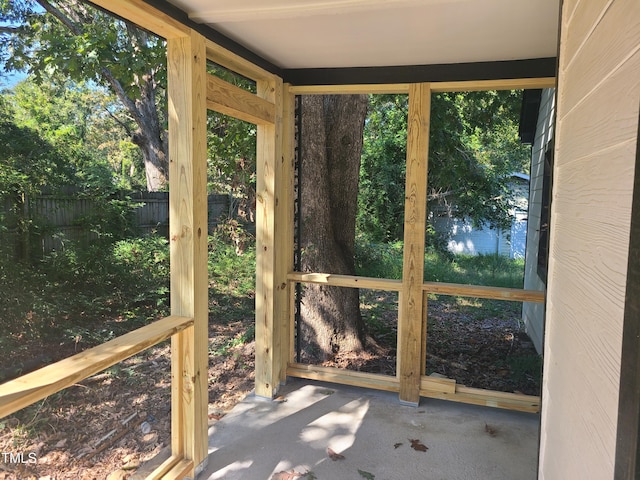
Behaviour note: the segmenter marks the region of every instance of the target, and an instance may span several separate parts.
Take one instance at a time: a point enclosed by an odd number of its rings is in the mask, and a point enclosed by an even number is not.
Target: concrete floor
[[[209,430],[209,454],[208,466],[198,479],[253,480],[287,479],[348,480],[376,479],[384,480],[527,480],[536,478],[539,416],[535,415],[424,398],[418,407],[400,406],[397,394],[296,379],[282,388],[285,401],[279,402],[249,396]],[[425,452],[412,450],[410,439],[418,440],[429,449]],[[345,456],[343,460],[332,461],[327,454],[327,448]],[[308,475],[302,476],[275,474],[283,471]]]

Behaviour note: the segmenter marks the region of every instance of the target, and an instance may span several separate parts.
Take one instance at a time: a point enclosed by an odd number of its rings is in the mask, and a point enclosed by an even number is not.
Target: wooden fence
[[[61,246],[64,240],[90,240],[97,237],[98,232],[91,228],[87,218],[96,215],[100,210],[97,199],[73,195],[73,190],[69,189],[60,193],[46,193],[29,198],[20,208],[20,216],[38,227],[32,230],[37,232],[38,250],[45,254]],[[168,237],[169,211],[169,192],[138,192],[128,195],[135,207],[132,212],[132,226],[139,235],[156,234]],[[11,211],[13,200],[6,197],[0,204],[0,216],[5,228],[0,229],[4,242],[17,244],[27,242],[27,238],[18,239],[18,215]],[[208,226],[210,234],[223,217],[235,216],[235,212],[231,211],[235,202],[230,202],[228,195],[212,194],[208,196]],[[37,241],[34,237],[31,242]]]

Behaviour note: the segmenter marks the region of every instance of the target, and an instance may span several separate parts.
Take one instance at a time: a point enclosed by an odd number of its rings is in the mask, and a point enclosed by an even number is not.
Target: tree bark
[[[355,233],[360,162],[363,138],[363,132],[368,100],[366,95],[348,95],[320,96],[302,96],[301,158],[300,175],[301,203],[301,261],[302,271],[338,274],[355,274]],[[360,313],[358,289],[346,288],[310,284],[305,286],[301,303],[301,330],[305,359],[312,361],[328,357],[339,352],[362,351],[366,346],[365,326]]]

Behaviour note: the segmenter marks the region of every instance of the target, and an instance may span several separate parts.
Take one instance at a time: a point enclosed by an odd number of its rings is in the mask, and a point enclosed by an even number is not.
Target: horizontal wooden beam
[[[434,392],[447,393],[451,394],[455,393],[456,389],[456,383],[455,379],[445,378],[426,376],[422,375],[420,382],[420,390],[426,390]]]
[[[207,59],[215,63],[236,73],[255,81],[265,80],[269,80],[273,78],[273,74],[239,55],[210,40],[205,40]]]
[[[145,29],[157,35],[166,39],[184,37],[190,34],[190,28],[169,15],[155,8],[142,0],[90,0],[90,2],[97,6]]]
[[[183,459],[178,461],[170,470],[159,477],[163,480],[182,480],[186,478],[195,478],[194,471],[194,461],[186,459]],[[147,477],[147,479],[154,477]]]
[[[207,107],[212,110],[252,123],[259,125],[273,124],[275,121],[275,105],[268,101],[212,75],[208,75],[207,80]]]
[[[328,94],[408,94],[409,88],[409,83],[403,84],[369,84],[347,85],[316,85],[290,86],[289,92],[297,95]]]
[[[348,370],[331,367],[324,367],[320,366],[296,363],[289,363],[287,369],[287,375],[294,377],[335,383],[379,390],[394,392],[399,392],[399,381],[397,377],[393,376]]]
[[[287,279],[294,282],[324,284],[332,286],[390,291],[399,291],[402,287],[402,280],[384,279],[347,275],[343,275],[320,273],[310,273],[292,272],[287,275]]]
[[[544,301],[545,294],[541,291],[517,289],[512,288],[458,284],[434,282],[425,282],[422,287],[423,291],[436,294],[482,298],[513,301],[522,301],[540,303]],[[401,280],[321,273],[290,272],[286,277],[290,281],[304,283],[312,283],[343,287],[390,291],[400,291],[402,286]]]
[[[529,290],[499,287],[470,285],[446,283],[432,282],[425,282],[423,285],[423,291],[430,293],[455,296],[460,296],[501,300],[539,303],[544,302],[545,294],[543,291]]]
[[[166,339],[192,325],[194,320],[188,317],[170,316],[121,336],[105,343],[0,385],[0,418],[4,417],[49,396],[144,350]]]
[[[399,392],[399,379],[395,376],[384,375],[364,372],[346,370],[337,368],[295,363],[289,363],[287,370],[287,374],[293,377],[304,378],[375,389],[394,392]],[[447,378],[437,378],[424,375],[421,379],[421,389],[447,394],[451,394],[455,393],[456,387],[456,380]]]
[[[428,376],[422,376],[420,380],[420,397],[434,398],[519,411],[537,413],[540,408],[540,397],[504,392],[466,387],[462,385],[457,385],[454,379],[442,378],[436,378]],[[295,363],[289,363],[287,370],[287,375],[294,377],[386,391],[399,392],[400,385],[398,377],[363,372],[346,370],[337,368]]]
[[[421,388],[420,393],[421,397],[434,398],[464,403],[532,413],[538,413],[540,410],[541,399],[537,396],[531,396],[519,394],[466,387],[461,385],[457,385],[455,393],[444,393],[428,389]]]
[[[556,82],[556,77],[544,77],[542,78],[506,79],[492,80],[466,81],[444,82],[435,82],[431,84],[432,88],[432,92],[461,92],[474,91],[497,90],[521,90],[532,89],[555,88]]]

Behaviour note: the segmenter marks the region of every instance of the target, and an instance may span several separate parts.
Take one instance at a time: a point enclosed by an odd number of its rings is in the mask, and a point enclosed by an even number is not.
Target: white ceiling
[[[192,20],[212,27],[282,68],[345,67],[437,64],[556,57],[559,7],[559,0],[168,0],[187,13]]]

